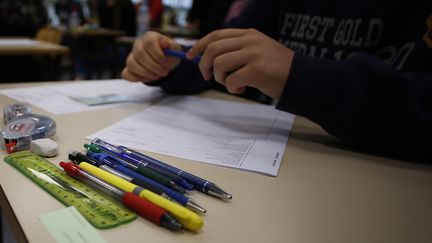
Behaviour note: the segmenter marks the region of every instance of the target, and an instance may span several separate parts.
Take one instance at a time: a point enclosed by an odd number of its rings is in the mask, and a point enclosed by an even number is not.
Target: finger
[[[251,84],[252,77],[250,76],[251,70],[247,67],[243,67],[231,73],[225,78],[225,86],[230,93],[238,94],[240,92],[244,92],[246,86],[247,86]]]
[[[162,65],[152,58],[149,50],[145,49],[143,51],[139,53],[139,55],[134,54],[134,62],[137,63],[144,68],[150,72],[156,75],[162,76],[166,76],[168,74],[168,70]]]
[[[133,82],[142,82],[147,83],[152,81],[154,81],[146,77],[139,75],[136,74],[131,72],[126,68],[124,68],[121,75],[123,79]]]
[[[147,51],[154,61],[159,63],[165,58],[165,54],[163,53],[163,49],[166,49],[171,47],[171,39],[162,35],[160,35],[159,37],[158,35],[157,41],[151,41],[147,46]]]
[[[163,46],[161,46],[161,42],[162,44],[169,43],[171,39],[157,32],[149,31],[144,36],[144,38],[142,42],[143,49],[147,50],[151,57],[157,62],[165,57],[164,56],[162,49],[167,48]]]
[[[213,68],[213,73],[216,81],[222,84],[225,84],[225,79],[227,75],[246,65],[249,59],[248,55],[244,52],[246,51],[239,50],[237,51],[229,52],[219,56],[215,58]]]
[[[247,32],[246,31],[245,29],[224,29],[220,30],[217,30],[212,32],[196,42],[193,46],[187,53],[187,58],[192,59],[204,52],[204,51],[208,45],[208,44],[221,39],[237,37],[242,35]]]
[[[246,88],[247,87],[240,87],[238,88],[234,91],[231,93],[236,94],[241,94],[245,92]]]
[[[139,64],[135,59],[135,56],[133,55],[129,55],[127,59],[127,63],[126,65],[129,71],[136,74],[140,76],[149,78],[153,80],[159,79],[161,76],[153,72],[144,65],[144,66]]]
[[[164,53],[164,57],[160,62],[161,65],[167,70],[172,70],[179,64],[181,60],[179,58],[168,56]],[[161,40],[160,38],[160,45],[162,49],[163,50],[168,49],[172,50],[181,51],[182,48],[181,48],[180,44],[179,44],[175,42],[170,39],[166,38],[162,38]]]
[[[242,42],[237,39],[239,38],[231,37],[224,39],[218,40],[209,44],[204,53],[199,64],[199,68],[205,80],[209,80],[213,72],[214,62],[216,58],[224,54],[236,51],[236,50],[240,50],[243,46]],[[224,60],[227,58],[222,58],[220,60]]]
[[[166,68],[158,62],[165,57],[159,45],[159,38],[167,38],[162,35],[158,33],[149,31],[144,36],[144,37],[134,42],[132,53],[134,54],[136,60],[140,65],[145,66],[153,72],[158,75],[163,76],[168,74],[167,68]]]

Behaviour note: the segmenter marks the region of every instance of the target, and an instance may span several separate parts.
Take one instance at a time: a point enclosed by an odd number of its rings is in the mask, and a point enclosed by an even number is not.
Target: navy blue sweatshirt
[[[390,156],[413,161],[431,161],[432,140],[432,1],[423,1],[416,3],[406,0],[382,1],[373,0],[355,1],[330,0],[326,1],[308,0],[295,1],[291,0],[253,0],[239,17],[230,22],[228,27],[247,28],[254,28],[277,40],[295,52],[292,68],[281,97],[277,102],[276,108],[285,111],[303,116],[318,124],[329,133],[352,145]],[[183,60],[179,67],[169,76],[155,83],[168,91],[185,94],[198,92],[210,88],[222,89],[217,83],[203,81],[196,65]],[[259,95],[257,90],[249,89],[246,96]]]

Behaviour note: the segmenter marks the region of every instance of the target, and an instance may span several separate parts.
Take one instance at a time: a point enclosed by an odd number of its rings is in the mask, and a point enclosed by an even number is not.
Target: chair
[[[62,43],[61,42],[64,30],[62,28],[51,26],[46,26],[37,31],[35,38],[36,40],[48,42],[58,44]]]

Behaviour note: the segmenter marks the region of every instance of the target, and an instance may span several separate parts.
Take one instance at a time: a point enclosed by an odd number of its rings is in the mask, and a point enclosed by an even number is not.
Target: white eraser
[[[39,139],[31,141],[30,146],[30,151],[40,155],[44,157],[53,157],[57,155],[58,151],[58,144],[54,141],[52,139],[46,138],[41,138],[43,139]]]

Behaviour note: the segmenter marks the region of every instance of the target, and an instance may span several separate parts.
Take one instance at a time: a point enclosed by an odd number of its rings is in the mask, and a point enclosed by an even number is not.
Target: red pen
[[[130,192],[125,192],[118,188],[104,181],[85,171],[81,170],[78,166],[73,163],[69,162],[63,162],[62,160],[59,164],[69,176],[76,178],[108,194],[121,201],[125,207],[126,207],[143,217],[158,225],[174,231],[178,231],[183,229],[182,225],[164,209],[154,204],[149,201],[138,196]]]

